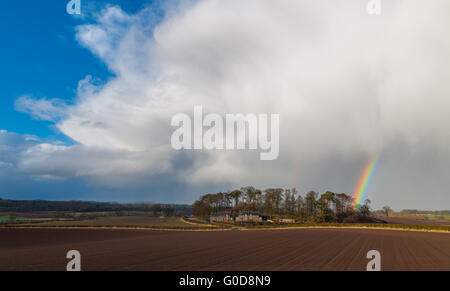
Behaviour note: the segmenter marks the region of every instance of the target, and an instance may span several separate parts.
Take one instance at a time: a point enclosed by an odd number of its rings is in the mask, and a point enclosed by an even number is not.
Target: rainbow
[[[382,153],[378,153],[373,157],[371,159],[364,169],[358,181],[357,186],[354,192],[355,196],[354,205],[354,207],[356,207],[363,204],[366,198],[367,190],[373,177],[374,172],[380,159]]]

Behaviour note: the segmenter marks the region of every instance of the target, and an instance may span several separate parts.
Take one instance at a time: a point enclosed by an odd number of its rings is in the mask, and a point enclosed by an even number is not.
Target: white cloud
[[[359,170],[370,155],[381,148],[392,159],[405,160],[405,152],[413,153],[407,158],[419,177],[422,157],[436,152],[442,162],[450,159],[450,81],[450,38],[446,32],[450,22],[445,12],[450,8],[449,1],[397,0],[384,4],[382,16],[367,16],[364,1],[322,0],[315,1],[277,0],[202,0],[169,12],[164,20],[156,26],[149,19],[154,14],[150,8],[131,16],[117,7],[108,7],[99,14],[96,23],[77,27],[77,40],[101,59],[117,77],[99,87],[89,78],[82,80],[74,106],[61,105],[52,100],[19,99],[18,108],[42,119],[51,120],[63,117],[56,123],[60,131],[78,142],[79,146],[54,148],[40,145],[23,154],[19,169],[41,175],[86,176],[103,176],[121,173],[131,175],[145,171],[151,173],[174,173],[183,181],[198,185],[205,183],[226,183],[238,185],[325,187],[338,191],[351,191]],[[194,105],[201,105],[208,110],[221,113],[280,113],[280,159],[275,162],[260,162],[254,152],[213,152],[191,153],[184,173],[179,173],[173,166],[180,154],[170,148],[170,118],[177,112],[191,113]],[[380,169],[389,176],[397,175],[408,178],[409,169],[390,166]],[[434,179],[430,186],[437,197],[443,197],[448,182]],[[397,184],[377,188],[378,193],[400,188]],[[420,191],[411,190],[408,194],[421,202]],[[401,197],[385,197],[386,202],[399,203]],[[394,182],[389,183],[421,183],[415,180]],[[424,171],[423,179],[429,178]]]
[[[31,115],[35,118],[41,120],[52,121],[56,121],[64,117],[64,113],[66,105],[62,101],[58,99],[48,99],[44,98],[40,99],[36,99],[29,95],[23,95],[18,98],[15,103],[15,109],[21,112],[27,113]]]
[[[110,175],[122,175],[144,173],[150,175],[169,170],[171,165],[163,158],[166,155],[156,149],[151,152],[134,152],[119,150],[107,150],[100,148],[81,146],[60,146],[42,143],[29,148],[21,154],[21,159],[17,166],[22,172],[32,175],[42,175],[56,177],[102,177]],[[149,160],[154,161],[158,165],[148,165]]]

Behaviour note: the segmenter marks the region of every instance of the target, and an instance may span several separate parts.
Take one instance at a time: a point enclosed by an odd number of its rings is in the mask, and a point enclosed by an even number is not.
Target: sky
[[[449,179],[450,141],[450,39],[448,35],[450,3],[445,0],[428,1],[406,0],[382,1],[381,15],[369,15],[366,10],[367,0],[247,0],[101,1],[81,0],[81,15],[69,15],[66,11],[67,1],[10,1],[0,12],[0,197],[13,199],[92,200],[127,202],[138,201],[173,203],[191,203],[201,195],[252,185],[263,189],[270,187],[296,187],[301,195],[311,190],[352,194],[367,163],[380,152],[380,159],[367,193],[375,209],[389,204],[394,209],[450,209]],[[206,111],[223,115],[230,113],[272,113],[280,115],[280,156],[275,161],[260,161],[258,151],[205,150],[201,151],[175,151],[169,142],[172,134],[171,119],[177,112],[192,115],[194,105],[201,105]]]

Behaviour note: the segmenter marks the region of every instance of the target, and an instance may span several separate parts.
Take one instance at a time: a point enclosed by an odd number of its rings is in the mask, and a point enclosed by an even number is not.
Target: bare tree
[[[384,206],[382,209],[383,213],[384,211],[385,216],[386,216],[388,217],[391,212],[392,214],[393,210],[388,206]]]

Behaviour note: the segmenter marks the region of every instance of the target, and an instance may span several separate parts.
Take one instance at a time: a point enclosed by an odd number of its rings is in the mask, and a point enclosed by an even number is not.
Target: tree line
[[[0,212],[28,213],[31,212],[80,212],[84,213],[95,212],[116,212],[117,214],[134,211],[135,212],[146,212],[155,216],[160,215],[169,216],[173,215],[182,216],[191,214],[192,209],[191,205],[162,204],[146,203],[122,203],[104,202],[82,201],[57,201],[35,200],[9,200],[0,198]]]
[[[312,222],[366,222],[371,220],[370,200],[366,200],[363,205],[353,206],[353,197],[344,193],[336,193],[329,191],[320,195],[314,191],[309,191],[303,196],[299,194],[296,188],[289,189],[275,188],[270,188],[262,191],[252,186],[248,186],[237,190],[202,195],[193,205],[193,214],[198,217],[203,218],[208,218],[211,214],[227,210],[231,210],[233,215],[237,215],[239,212],[248,211],[258,212],[261,216],[268,216],[272,218],[294,218],[299,221]]]

